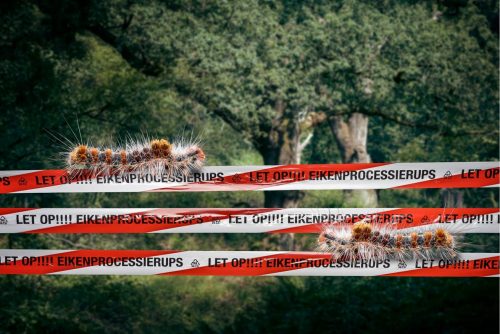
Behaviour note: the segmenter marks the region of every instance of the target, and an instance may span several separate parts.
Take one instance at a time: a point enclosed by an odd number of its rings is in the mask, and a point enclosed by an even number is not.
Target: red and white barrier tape
[[[392,260],[358,260],[339,262],[333,262],[329,254],[309,252],[213,251],[126,250],[19,250],[5,249],[0,251],[0,274],[32,274],[87,275],[116,275],[229,276],[393,276],[420,277],[500,277],[499,263],[500,253],[462,253],[459,260],[427,260],[417,259],[400,261]]]
[[[0,171],[0,194],[15,193],[57,193],[80,192],[151,192],[174,191],[216,191],[283,190],[357,189],[424,188],[465,188],[498,187],[500,183],[500,162],[436,162],[434,163],[371,163],[349,164],[260,166],[231,166],[205,167],[201,172],[186,176],[170,177],[166,175],[140,175],[132,174],[107,176],[101,175],[97,177],[83,173],[72,179],[65,170]]]
[[[217,208],[103,208],[0,208],[0,233],[319,233],[325,223],[353,223],[365,218],[375,223],[386,224],[407,232],[432,225],[439,225],[454,233],[500,233],[500,210],[496,208],[345,208],[331,209],[325,208],[301,209],[251,208],[239,209]]]

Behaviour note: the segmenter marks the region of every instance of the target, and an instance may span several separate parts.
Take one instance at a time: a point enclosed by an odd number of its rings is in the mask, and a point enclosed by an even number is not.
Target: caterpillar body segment
[[[456,238],[448,231],[442,227],[407,233],[402,233],[387,225],[381,224],[372,224],[365,221],[361,221],[351,225],[343,224],[332,224],[326,227],[319,236],[317,250],[324,252],[331,253],[334,259],[396,259],[401,260],[413,258],[432,259],[445,259],[450,260],[455,259],[459,256],[456,250]]]
[[[182,174],[187,175],[200,170],[203,166],[205,158],[205,153],[197,144],[184,142],[172,143],[165,139],[158,139],[148,140],[147,139],[140,141],[133,141],[128,143],[123,147],[109,148],[92,146],[84,144],[76,145],[66,156],[67,169],[71,173],[77,172],[81,170],[89,170],[94,174],[114,174],[131,173],[161,175],[165,174],[170,175]]]

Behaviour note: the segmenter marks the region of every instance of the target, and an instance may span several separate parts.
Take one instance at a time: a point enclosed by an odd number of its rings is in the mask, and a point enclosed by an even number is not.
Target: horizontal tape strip
[[[435,226],[444,227],[454,233],[500,233],[500,210],[496,208],[312,208],[306,209],[242,208],[99,208],[0,208],[0,233],[319,233],[324,225],[330,223],[353,223],[366,218],[373,223],[390,224],[393,228],[407,231]]]
[[[4,171],[0,171],[0,194],[15,193],[119,192],[222,191],[265,190],[310,190],[333,189],[379,189],[402,188],[465,188],[498,187],[500,182],[500,168],[498,162],[437,162],[433,163],[376,163],[266,166],[220,166],[206,167],[201,171],[188,176],[148,175],[131,174],[106,176],[102,175],[96,177],[82,171],[78,176],[72,177],[64,170]]]
[[[416,259],[400,261],[394,260],[360,260],[340,262],[334,262],[328,254],[311,252],[274,252],[252,251],[183,251],[153,250],[22,250],[2,249],[0,253],[0,274],[19,274],[38,275],[49,274],[72,275],[161,275],[184,276],[262,276],[266,275],[277,276],[395,276],[418,277],[494,277],[500,274],[499,267],[500,253],[462,253],[459,260],[426,260]]]

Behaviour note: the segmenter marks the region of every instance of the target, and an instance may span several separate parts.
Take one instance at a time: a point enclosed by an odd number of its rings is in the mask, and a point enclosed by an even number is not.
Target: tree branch
[[[454,131],[438,126],[433,123],[421,123],[413,121],[403,119],[397,116],[387,114],[379,110],[371,109],[372,110],[364,109],[354,111],[365,115],[370,116],[380,117],[384,119],[404,126],[439,132],[441,135],[449,137],[470,136],[482,135],[488,133],[492,132],[488,129],[482,129],[466,130]],[[351,112],[347,113],[342,114],[350,114]]]
[[[311,141],[313,137],[313,132],[310,132],[305,139],[301,142],[300,141],[299,147],[299,151],[302,152],[305,148]]]
[[[145,75],[154,77],[158,77],[163,71],[162,67],[145,57],[144,55],[140,56],[135,53],[129,48],[125,45],[119,43],[119,38],[109,31],[100,25],[92,25],[87,27],[87,30],[94,34],[96,36],[119,52],[124,59],[134,68],[138,70]]]

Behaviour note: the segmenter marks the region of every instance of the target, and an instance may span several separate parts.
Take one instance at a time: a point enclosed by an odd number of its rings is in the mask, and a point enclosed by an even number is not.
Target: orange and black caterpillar
[[[410,258],[437,259],[453,259],[457,257],[455,237],[443,228],[438,228],[423,230],[419,232],[401,233],[385,225],[373,224],[363,221],[351,225],[343,224],[332,224],[325,228],[318,238],[318,250],[321,251],[331,253],[333,258],[338,259],[397,259],[402,260]]]
[[[135,141],[127,143],[124,147],[110,148],[101,148],[83,144],[77,145],[67,153],[67,168],[69,172],[77,172],[81,170],[90,170],[95,174],[104,174],[127,173],[132,172],[140,174],[150,174],[155,175],[166,174],[170,175],[175,174],[182,174],[186,175],[200,170],[203,165],[205,159],[205,155],[203,151],[197,144],[184,142],[172,143],[165,139],[145,139],[140,141]]]

